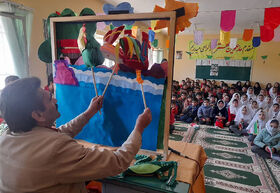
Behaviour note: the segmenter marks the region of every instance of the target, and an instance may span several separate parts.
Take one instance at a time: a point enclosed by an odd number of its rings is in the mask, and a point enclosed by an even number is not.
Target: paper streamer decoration
[[[106,26],[105,22],[97,22],[96,27],[97,25],[97,30],[101,30],[100,31],[104,30]],[[97,13],[96,15],[98,16],[99,15],[106,15],[103,13]]]
[[[153,43],[152,41],[152,45],[155,49],[158,45],[158,39],[154,39]]]
[[[253,31],[255,30],[252,29],[244,29],[243,36],[243,41],[248,41],[252,40],[253,35]]]
[[[133,26],[131,30],[132,30],[132,36],[136,38],[137,37],[138,27],[139,26]]]
[[[162,12],[178,10],[184,8],[184,15],[176,17],[176,33],[177,35],[180,31],[184,31],[186,29],[184,28],[190,27],[191,24],[190,19],[197,16],[199,7],[198,4],[199,3],[185,3],[180,1],[172,0],[165,0],[165,6],[164,8],[157,5],[154,8],[153,12]],[[158,20],[155,29],[161,29],[167,27],[169,27],[169,21],[167,20]]]
[[[166,48],[169,49],[169,40],[166,40]]]
[[[267,42],[271,41],[274,37],[274,29],[273,29],[269,26],[260,26],[260,33],[261,41],[263,42]]]
[[[228,32],[226,32],[222,30],[220,30],[220,43],[224,45],[226,45],[230,43],[230,31]]]
[[[149,41],[152,42],[154,41],[155,37],[155,32],[153,30],[149,30]]]
[[[151,20],[151,27],[154,32],[157,33],[161,32],[161,30],[160,29],[156,30],[155,29],[156,23],[157,25],[157,20]]]
[[[230,38],[230,42],[229,46],[232,50],[233,49],[236,47],[237,43],[237,38]]]
[[[275,29],[274,32],[274,36],[273,41],[278,42],[280,41],[280,27],[279,27]]]
[[[224,32],[228,32],[232,30],[235,25],[236,10],[226,10],[221,12],[221,19],[220,24],[221,30],[226,31]]]
[[[253,48],[254,47],[259,47],[261,43],[261,41],[260,37],[254,37],[252,41]]]
[[[280,24],[280,7],[272,7],[270,8],[265,8],[264,23],[265,26],[268,26],[273,29],[277,28]]]
[[[198,45],[200,45],[203,41],[203,31],[194,31],[194,43]]]
[[[211,48],[212,50],[216,48],[217,46],[217,44],[218,40],[216,39],[212,39],[211,42]]]

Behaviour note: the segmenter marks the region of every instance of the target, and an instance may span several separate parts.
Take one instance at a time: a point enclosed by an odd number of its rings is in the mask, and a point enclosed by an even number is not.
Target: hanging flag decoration
[[[273,29],[269,26],[260,26],[260,33],[261,41],[263,42],[267,42],[271,41],[274,37],[274,29]]]
[[[265,62],[268,56],[266,55],[260,57],[263,59],[263,64],[265,64]]]
[[[196,45],[200,45],[203,41],[203,31],[194,31],[194,42]]]
[[[226,32],[222,30],[220,30],[220,43],[224,45],[226,45],[230,43],[230,31]]]
[[[154,41],[155,37],[155,32],[153,30],[149,30],[149,41],[152,42]]]
[[[162,32],[161,31],[161,29],[155,30],[155,26],[156,26],[158,20],[151,20],[151,29],[156,33]]]
[[[273,41],[278,42],[280,41],[280,27],[279,27],[275,29],[274,32],[274,36]]]
[[[166,48],[169,49],[169,40],[166,40]]]
[[[261,41],[260,37],[253,37],[252,43],[253,47],[259,47],[261,43]]]
[[[105,29],[106,25],[104,22],[97,22],[96,24],[97,30],[103,31]],[[106,15],[103,13],[97,13],[96,15],[98,16],[102,15]]]
[[[165,0],[165,7],[163,8],[157,5],[154,8],[153,12],[159,12],[172,11],[176,11],[176,18],[177,16],[176,23],[176,34],[177,34],[181,31],[183,31],[188,27],[191,25],[190,19],[196,17],[198,13],[198,9],[199,9],[198,3],[185,3],[180,1],[172,0]],[[170,22],[167,20],[158,20],[155,29],[163,29],[161,28],[169,27]]]
[[[253,31],[255,30],[251,29],[244,29],[243,35],[243,39],[242,37],[243,41],[248,41],[252,40],[253,36]]]
[[[216,39],[212,39],[211,42],[211,48],[212,50],[216,48],[217,46],[217,44],[218,40]]]
[[[221,30],[226,31],[224,32],[228,32],[232,30],[235,25],[236,10],[226,10],[221,12],[221,19],[220,24]]]
[[[269,8],[265,8],[264,21],[264,25],[267,26],[268,26],[273,29],[277,28],[280,24],[280,7],[273,7]]]
[[[131,30],[132,30],[132,36],[135,38],[137,38],[138,26],[133,26]]]
[[[235,48],[237,44],[237,40],[239,39],[235,38],[230,38],[230,42],[229,46],[232,50],[233,49]]]
[[[159,47],[158,46],[158,39],[154,39],[153,43],[152,41],[152,46],[155,48]]]

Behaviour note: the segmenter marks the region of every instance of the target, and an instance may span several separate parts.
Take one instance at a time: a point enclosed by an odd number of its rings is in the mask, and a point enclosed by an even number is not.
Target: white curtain
[[[0,28],[0,32],[2,32],[2,38],[3,42],[5,41],[8,45],[6,48],[7,53],[11,55],[12,61],[7,64],[1,63],[1,74],[12,75],[17,75],[22,78],[24,77],[28,77],[29,73],[28,57],[29,55],[29,47],[32,21],[33,17],[32,10],[24,7],[21,5],[8,1],[0,1]],[[6,45],[2,45],[2,48]],[[11,65],[13,66],[6,66]]]

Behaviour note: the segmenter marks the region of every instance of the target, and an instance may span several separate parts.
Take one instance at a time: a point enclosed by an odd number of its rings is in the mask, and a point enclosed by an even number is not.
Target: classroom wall
[[[269,82],[273,82],[280,81],[280,42],[272,42],[264,43],[262,42],[260,47],[257,48],[256,58],[253,63],[251,74],[251,81],[255,82],[258,81],[263,84],[265,84]],[[188,77],[195,79],[195,68],[196,68],[195,64],[196,60],[190,60],[189,55],[185,53],[188,49],[188,42],[194,38],[193,35],[177,35],[175,50],[183,51],[183,56],[182,60],[175,59],[174,70],[174,79],[180,81]],[[213,38],[219,39],[219,34],[212,35],[205,35],[203,39],[215,39]],[[232,34],[232,38],[242,38],[242,34]],[[264,60],[260,57],[264,55],[269,55],[263,64]]]
[[[41,62],[38,57],[37,52],[39,45],[44,41],[43,32],[43,19],[46,19],[50,13],[57,11],[61,12],[63,9],[68,8],[72,9],[74,12],[79,13],[83,8],[88,7],[92,9],[97,13],[103,13],[103,6],[104,2],[101,0],[79,0],[81,1],[75,0],[50,0],[46,1],[38,0],[12,0],[15,2],[21,4],[25,6],[33,9],[33,20],[31,36],[29,62],[30,76],[35,76],[40,78],[42,82],[42,85],[47,85],[46,67],[45,63]],[[156,38],[159,39],[159,48],[165,48],[165,41],[167,35],[160,34],[156,34]],[[165,57],[167,53],[166,48],[164,51]]]

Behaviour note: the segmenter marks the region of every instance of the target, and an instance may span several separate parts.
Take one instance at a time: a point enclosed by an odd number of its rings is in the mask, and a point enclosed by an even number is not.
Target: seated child
[[[209,99],[210,105],[212,108],[213,110],[215,106],[217,102],[217,101],[216,97],[213,95],[211,96],[210,97],[210,101]]]
[[[193,99],[192,101],[192,105],[187,108],[187,109],[182,112],[184,114],[180,117],[180,121],[183,121],[188,123],[192,123],[195,119],[197,117],[197,113],[198,109],[199,108],[197,99]]]
[[[243,94],[241,97],[241,101],[240,99],[241,105],[248,105],[249,103],[248,97],[247,94]]]
[[[197,93],[196,96],[197,101],[198,99],[198,105],[201,106],[203,102],[202,96],[201,93]]]
[[[273,105],[270,109],[268,113],[268,119],[276,119],[277,115],[278,116],[280,108],[280,105],[277,103],[273,104]]]
[[[260,95],[259,93],[257,101],[258,103],[259,108],[265,109],[264,108],[266,107],[266,103],[264,99],[264,97],[261,93]]]
[[[253,142],[256,136],[264,129],[267,122],[267,115],[266,111],[261,109],[256,114],[253,119],[248,126],[247,129],[246,129],[249,135],[248,140],[251,142]]]
[[[199,117],[199,122],[200,124],[204,124],[211,125],[212,123],[211,118],[212,112],[212,108],[209,103],[209,100],[207,99],[205,99],[203,103],[199,108],[197,113],[198,119]]]
[[[248,100],[249,99],[257,100],[256,99],[256,95],[254,93],[254,89],[251,87],[249,87],[247,91]]]
[[[178,106],[176,105],[176,101],[172,100],[171,102],[171,106],[170,119],[170,128],[169,130],[170,134],[172,133],[175,128],[174,125],[175,121],[175,117],[178,113]]]
[[[272,100],[271,96],[267,95],[269,96],[266,96],[265,101],[265,110],[268,112],[272,105],[274,104]]]
[[[234,120],[238,111],[239,107],[238,100],[236,99],[234,99],[228,109],[228,123],[227,121],[226,126],[229,126],[234,124]]]
[[[217,102],[217,106],[215,106],[215,107],[212,114],[212,118],[214,119],[215,125],[216,126],[221,127],[219,128],[223,128],[226,123],[228,119],[228,115],[227,110],[225,104],[226,103],[222,100],[220,100]]]
[[[251,112],[249,108],[245,105],[243,105],[238,111],[234,121],[234,125],[231,125],[229,128],[229,130],[239,136],[243,135],[247,135],[247,131],[246,129],[249,124],[251,121],[253,117]]]
[[[255,147],[254,145],[251,150],[255,153],[264,158],[271,158],[270,153],[271,152],[274,154],[279,154],[280,150],[280,138],[279,121],[275,119],[271,119],[273,120],[269,120],[266,124],[266,127],[260,132],[254,140]]]
[[[257,101],[253,101],[251,105],[250,106],[249,105],[250,109],[254,115],[256,114],[259,109],[259,107]]]

